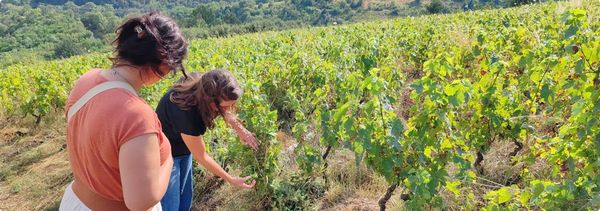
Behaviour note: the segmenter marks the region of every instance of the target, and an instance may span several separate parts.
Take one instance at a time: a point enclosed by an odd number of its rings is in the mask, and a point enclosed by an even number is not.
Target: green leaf
[[[543,192],[545,188],[543,183],[542,182],[538,180],[535,180],[531,182],[532,188],[532,198],[535,199],[539,197],[542,192]]]
[[[390,159],[384,159],[382,163],[383,170],[385,174],[386,178],[391,178],[392,174],[393,166],[393,161]]]
[[[575,25],[571,25],[564,33],[564,35],[563,35],[565,39],[568,39],[573,36],[578,32],[579,28]]]
[[[444,77],[448,74],[448,70],[447,65],[435,65],[440,68],[435,69],[431,69],[431,71],[437,71],[437,72],[440,76]]]
[[[422,93],[424,88],[422,82],[423,81],[418,81],[410,85],[411,88],[415,90],[418,94]]]
[[[596,153],[599,154],[600,154],[600,134],[597,134],[594,139],[594,142],[593,142],[595,146]]]
[[[400,139],[404,130],[404,126],[400,120],[400,119],[395,118],[392,122],[392,126],[391,133],[396,139]]]
[[[512,198],[512,194],[509,188],[507,187],[503,187],[497,191],[498,195],[498,203],[503,203],[507,202]]]
[[[401,147],[400,143],[398,139],[388,139],[388,145],[393,147],[391,148],[398,151],[400,151]],[[398,158],[400,157],[395,157],[395,159]]]
[[[584,61],[584,59],[579,59],[576,63],[575,67],[575,71],[576,73],[581,75],[582,74],[583,74],[585,66]]]
[[[343,126],[346,131],[346,133],[352,136],[353,135],[355,135],[356,131],[353,130],[354,120],[354,118],[349,118],[344,122],[344,126]]]
[[[479,43],[483,43],[485,40],[485,34],[481,33],[480,32],[477,36],[477,40]]]
[[[378,101],[375,97],[375,99],[372,99],[367,102],[364,107],[364,110],[366,114],[371,115],[375,114],[375,110],[377,103],[378,105]]]
[[[364,152],[364,148],[362,143],[358,141],[354,141],[353,143],[352,141],[352,149],[355,153],[360,154],[362,154]]]
[[[531,52],[527,51],[527,52],[524,56],[520,57],[519,62],[519,67],[524,68],[525,68],[532,65],[533,55]]]
[[[524,191],[525,192],[521,192],[519,197],[519,201],[520,201],[522,205],[524,205],[528,204],[529,199],[530,199],[532,194],[530,192]]]
[[[544,102],[548,102],[548,98],[552,93],[550,89],[549,90],[549,86],[548,84],[544,84],[542,87],[541,92],[541,97],[546,101]]]
[[[334,122],[340,122],[342,117],[345,116],[348,110],[351,103],[352,102],[347,102],[338,109],[334,116]]]
[[[428,60],[423,63],[424,70],[428,70],[426,71],[431,72],[435,70],[437,65],[434,61],[435,60]]]
[[[322,89],[321,88],[317,88],[313,93],[316,97],[323,97],[324,95],[324,93]]]
[[[454,106],[459,106],[461,101],[459,100],[457,96],[453,95],[451,96],[450,96],[447,98],[449,103]]]
[[[490,63],[493,64],[499,61],[499,57],[498,56],[494,54],[493,56],[492,54],[491,61]]]
[[[451,84],[449,84],[445,86],[443,90],[446,95],[450,96],[454,95],[457,91],[458,90],[458,86]]]
[[[432,159],[432,154],[434,151],[433,147],[429,146],[427,146],[424,151],[425,152],[423,152],[426,157],[430,159]]]
[[[479,56],[481,53],[481,51],[478,45],[474,46],[472,51],[474,56]]]
[[[441,144],[441,149],[444,150],[448,149],[452,149],[453,146],[452,141],[451,141],[448,139],[444,139]]]
[[[571,12],[570,13],[574,16],[580,18],[587,16],[586,15],[586,10],[582,9],[573,9],[569,11]]]
[[[538,81],[542,80],[542,74],[538,71],[533,71],[535,72],[531,73],[530,78],[533,82],[540,82]]]

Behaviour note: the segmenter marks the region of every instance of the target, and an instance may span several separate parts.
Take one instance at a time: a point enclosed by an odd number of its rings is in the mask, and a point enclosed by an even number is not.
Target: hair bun
[[[116,36],[113,42],[114,48],[113,52],[115,56],[111,59],[114,65],[120,65],[124,62],[136,66],[144,66],[151,67],[148,69],[157,75],[162,77],[164,73],[160,71],[160,64],[167,64],[172,71],[181,70],[186,76],[182,63],[183,58],[187,55],[187,43],[175,21],[156,12],[151,12],[145,14],[127,19],[115,30]]]

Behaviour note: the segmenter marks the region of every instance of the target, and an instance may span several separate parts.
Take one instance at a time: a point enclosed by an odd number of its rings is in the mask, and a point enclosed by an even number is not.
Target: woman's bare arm
[[[206,153],[205,148],[205,144],[201,136],[193,136],[187,135],[182,133],[181,136],[188,148],[191,152],[194,158],[205,168],[210,172],[216,175],[230,183],[236,186],[244,188],[252,188],[255,184],[255,180],[250,184],[246,184],[246,181],[251,177],[238,178],[240,177],[234,177],[229,174],[211,157]]]
[[[233,128],[240,137],[243,142],[249,146],[254,150],[258,150],[258,144],[255,135],[249,131],[238,121],[236,115],[226,110],[222,111],[221,112],[223,117],[226,123],[232,128]]]
[[[165,193],[167,188],[173,163],[172,157],[168,155],[168,159],[161,167],[160,162],[160,149],[158,137],[155,133],[138,136],[128,141],[121,146],[119,153],[119,166],[125,204],[129,210],[146,210],[150,209],[158,203]]]

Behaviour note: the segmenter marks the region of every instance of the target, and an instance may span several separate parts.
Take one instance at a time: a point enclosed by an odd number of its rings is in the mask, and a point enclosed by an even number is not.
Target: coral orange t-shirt
[[[171,155],[169,142],[162,132],[159,119],[151,107],[141,98],[123,89],[116,88],[107,90],[90,99],[72,118],[68,123],[67,134],[67,149],[72,170],[76,179],[86,185],[93,191],[109,200],[124,201],[119,168],[119,151],[121,146],[129,140],[141,135],[153,133],[157,134],[160,142],[160,155],[161,165]],[[67,99],[65,112],[82,96],[93,87],[108,80],[101,75],[102,70],[93,69],[79,78]]]

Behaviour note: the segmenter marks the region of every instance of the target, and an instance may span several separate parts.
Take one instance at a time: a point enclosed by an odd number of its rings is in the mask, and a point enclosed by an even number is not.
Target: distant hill
[[[31,61],[63,58],[91,52],[108,51],[115,27],[127,16],[152,10],[159,11],[176,19],[189,39],[212,37],[220,37],[238,34],[303,27],[329,25],[406,16],[416,16],[431,13],[446,13],[471,9],[509,6],[506,0],[456,0],[452,1],[426,0],[337,0],[330,1],[314,0],[233,0],[202,1],[184,0],[165,1],[117,0],[70,1],[60,0],[5,0],[0,3],[0,67],[16,63],[27,63]],[[510,0],[514,1],[528,1],[526,0]]]

